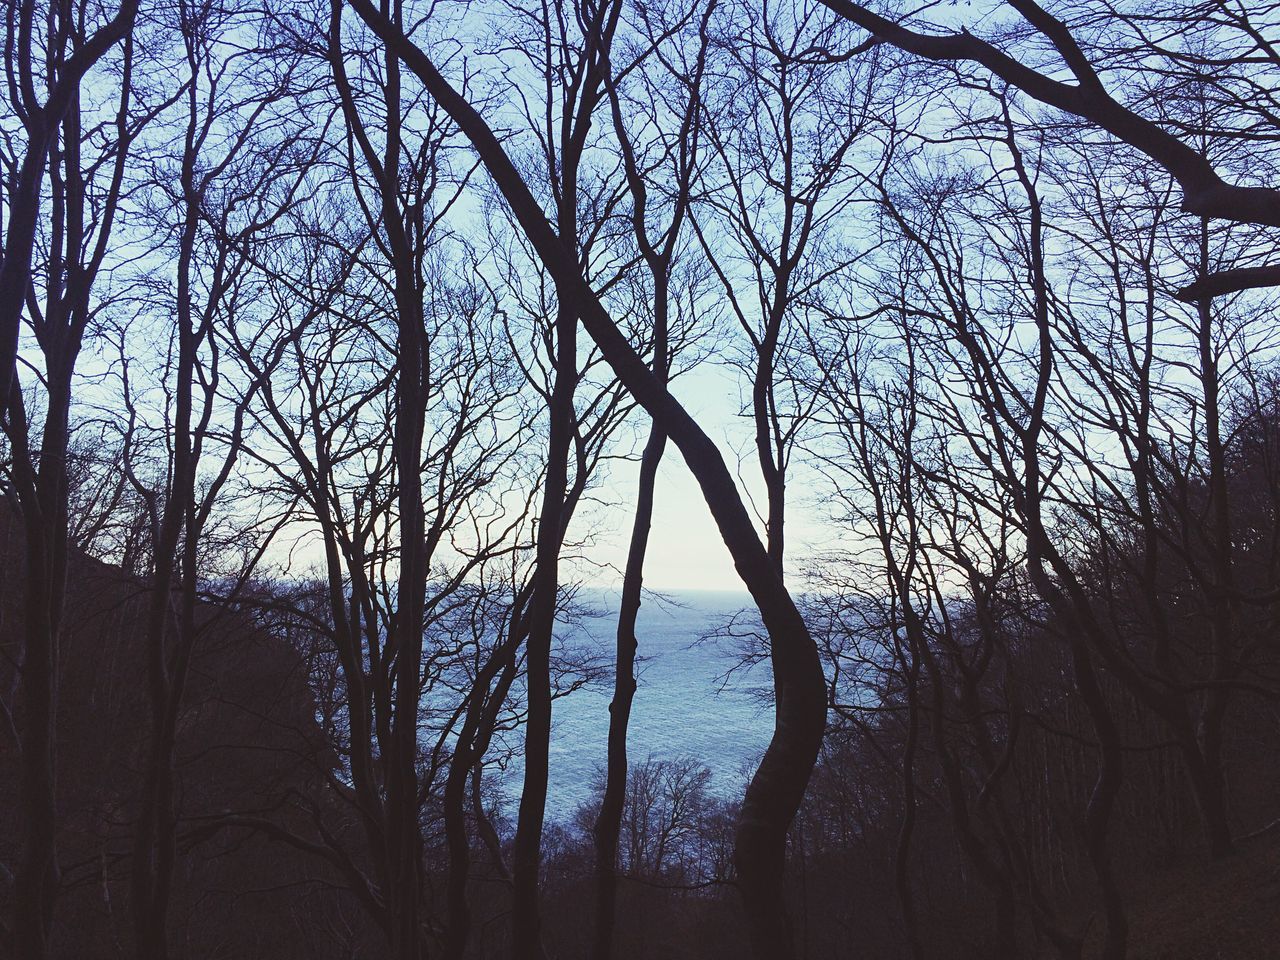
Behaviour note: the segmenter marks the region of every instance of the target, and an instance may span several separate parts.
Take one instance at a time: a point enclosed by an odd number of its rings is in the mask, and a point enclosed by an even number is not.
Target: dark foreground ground
[[[1280,957],[1280,827],[1274,827],[1264,835],[1241,843],[1238,855],[1221,862],[1190,866],[1154,879],[1146,889],[1131,891],[1131,960],[1269,960]]]

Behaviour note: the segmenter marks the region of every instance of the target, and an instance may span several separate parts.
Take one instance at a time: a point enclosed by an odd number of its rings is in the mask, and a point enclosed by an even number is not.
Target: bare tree
[[[639,60],[616,72],[638,76],[627,100],[611,75],[605,81],[631,203],[631,223],[637,247],[650,275],[652,312],[653,372],[661,383],[667,383],[683,334],[672,326],[673,309],[678,316],[677,292],[672,290],[681,238],[700,166],[704,76],[709,39],[707,30],[716,5],[710,3],[698,15],[698,6],[678,12],[675,24],[642,19],[641,56],[661,63],[656,75]],[[605,960],[612,955],[616,917],[619,838],[628,789],[627,730],[636,687],[637,623],[658,471],[668,438],[660,426],[652,421],[640,462],[634,517],[624,573],[616,637],[617,641],[607,749],[607,766],[600,808],[593,830],[596,853],[596,920],[593,956]],[[651,143],[638,147],[627,127],[631,110],[638,110],[646,125],[661,132]],[[692,55],[680,46],[668,54],[663,41],[673,32],[679,43],[692,42]],[[671,117],[657,111],[668,90],[673,97]],[[696,39],[683,40],[691,22],[698,22]]]
[[[216,328],[243,321],[262,279],[254,275],[251,249],[282,213],[302,178],[297,171],[314,158],[298,128],[273,110],[289,79],[263,81],[251,75],[252,59],[274,57],[272,50],[256,49],[225,55],[219,50],[231,33],[247,26],[210,4],[179,4],[177,37],[184,45],[182,137],[172,200],[155,211],[159,236],[172,226],[175,267],[170,286],[152,277],[152,309],[173,318],[171,349],[157,378],[164,385],[160,425],[140,422],[137,370],[130,377],[128,353],[121,358],[123,403],[129,419],[124,428],[124,471],[145,508],[150,534],[147,682],[152,724],[136,831],[131,896],[137,952],[143,959],[168,956],[167,923],[177,852],[174,755],[193,648],[207,624],[197,625],[198,595],[211,561],[204,537],[241,454],[245,436],[245,408],[260,384],[228,376]],[[141,464],[159,448],[161,463]],[[248,578],[255,563],[251,560],[238,579]]]
[[[20,157],[15,153],[7,158],[6,191],[7,219],[3,258],[0,265],[0,367],[0,397],[7,397],[14,387],[23,308],[33,283],[32,259],[41,220],[43,183],[68,112],[78,111],[82,83],[92,69],[116,45],[130,38],[139,3],[125,0],[109,18],[86,33],[83,18],[88,11],[78,8],[58,8],[42,24],[36,0],[25,0],[7,7],[5,29],[5,66],[9,108],[20,123],[27,141]],[[40,77],[35,51],[44,48],[48,73]],[[46,92],[42,100],[37,90],[42,84]]]
[[[780,890],[787,827],[798,808],[821,741],[825,718],[825,684],[815,646],[795,605],[768,558],[718,449],[678,402],[655,378],[588,286],[571,254],[484,120],[444,78],[430,58],[364,0],[355,0],[352,7],[420,78],[431,95],[450,114],[476,150],[545,266],[555,279],[561,297],[571,298],[582,323],[622,382],[678,446],[697,479],[742,578],[755,599],[774,646],[778,688],[776,733],[746,794],[739,823],[737,853],[743,896],[754,947],[761,956],[788,956],[793,951]]]
[[[10,4],[5,20],[6,101],[18,128],[6,125],[5,183],[6,235],[0,278],[0,390],[9,458],[8,481],[22,519],[25,540],[23,641],[14,661],[19,679],[22,853],[13,874],[15,891],[11,934],[19,956],[46,957],[58,888],[55,732],[58,679],[58,644],[67,569],[67,460],[77,362],[100,304],[93,296],[95,279],[106,270],[131,148],[155,104],[140,100],[133,86],[134,46],[130,37],[137,4],[125,3],[110,17],[95,23],[93,10],[63,5],[39,18],[37,3]],[[101,106],[81,88],[92,70],[105,68],[107,55],[122,77]],[[34,372],[35,390],[26,397],[17,369],[20,361]],[[32,351],[20,350],[24,317],[33,338]]]
[[[1178,5],[1175,18],[1195,37],[1210,33],[1217,49],[1211,52],[1169,43],[1159,36],[1168,13],[1106,4],[1101,15],[1100,44],[1082,43],[1071,23],[1032,0],[1012,0],[992,6],[997,13],[1015,12],[1014,24],[999,23],[1012,39],[1026,33],[1031,40],[1008,51],[998,38],[993,43],[965,30],[941,32],[925,23],[920,30],[881,16],[864,5],[844,0],[823,0],[834,12],[870,32],[875,38],[928,60],[971,62],[1035,100],[1084,119],[1158,164],[1175,180],[1183,194],[1182,211],[1198,216],[1266,226],[1280,226],[1280,191],[1268,186],[1250,184],[1247,177],[1227,179],[1194,140],[1202,130],[1174,130],[1124,103],[1107,89],[1102,61],[1107,49],[1106,35],[1136,27],[1141,49],[1156,62],[1163,61],[1192,74],[1207,68],[1227,79],[1218,88],[1239,105],[1237,134],[1259,144],[1273,137],[1274,116],[1249,105],[1262,89],[1237,70],[1248,61],[1256,62],[1259,73],[1273,70],[1280,61],[1275,52],[1273,8],[1234,8],[1229,4],[1207,3],[1201,7]],[[1268,265],[1239,266],[1197,277],[1178,292],[1179,298],[1192,302],[1245,289],[1273,286],[1280,282],[1280,266]],[[1083,5],[1077,8],[1086,22],[1095,19],[1092,10]],[[1133,44],[1123,43],[1130,64]],[[1071,80],[1057,79],[1064,69]]]
[[[767,550],[782,576],[784,570],[788,475],[792,455],[817,402],[803,365],[802,333],[809,306],[822,298],[822,286],[862,252],[840,244],[831,230],[848,216],[857,195],[858,179],[850,165],[863,128],[871,88],[846,63],[822,54],[834,41],[832,25],[820,6],[803,4],[794,9],[768,10],[763,18],[744,8],[723,29],[716,46],[725,63],[716,65],[715,101],[707,110],[707,138],[719,163],[700,194],[695,220],[702,247],[747,342],[740,362],[749,387],[755,453],[767,500],[762,510]]]

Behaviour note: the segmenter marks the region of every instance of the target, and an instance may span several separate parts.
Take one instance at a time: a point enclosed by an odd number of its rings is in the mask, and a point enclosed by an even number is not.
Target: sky
[[[697,483],[673,444],[668,443],[658,475],[653,523],[644,574],[645,586],[657,590],[744,590]],[[672,390],[699,424],[717,444],[753,515],[752,499],[763,508],[763,489],[756,461],[751,421],[740,414],[742,399],[737,371],[713,359],[680,378]],[[617,587],[624,566],[633,517],[637,464],[617,465],[596,495],[613,505],[579,512],[574,532],[591,534],[594,540],[579,573],[587,584]],[[827,543],[836,528],[821,523],[811,474],[797,461],[792,467],[787,520],[788,573],[794,575],[807,557]],[[757,528],[763,540],[763,524],[757,520]]]
[[[659,474],[654,517],[645,572],[646,585],[657,590],[743,590],[741,584],[699,488],[674,445],[669,442]],[[718,446],[752,511],[752,500],[763,505],[763,492],[755,457],[750,420],[742,416],[743,388],[738,370],[714,356],[676,381],[673,390]],[[585,561],[565,575],[593,586],[616,586],[621,580],[632,525],[638,464],[613,461],[609,475],[593,493],[600,505],[582,505],[569,539],[576,535],[591,540]],[[811,546],[830,530],[813,521],[813,484],[805,482],[803,466],[796,466],[788,510],[788,541],[789,571],[798,571]],[[110,343],[93,343],[82,355],[80,369],[86,385],[78,390],[77,403],[87,415],[101,405],[110,410],[118,405],[114,382],[105,376],[118,360]],[[298,567],[321,561],[318,545],[285,537],[280,544],[279,560]],[[647,432],[646,416],[637,409],[633,417],[639,437]],[[756,523],[763,539],[763,523]]]

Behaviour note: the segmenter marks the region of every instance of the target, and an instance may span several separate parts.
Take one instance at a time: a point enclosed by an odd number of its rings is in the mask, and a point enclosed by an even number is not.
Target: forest
[[[0,150],[0,955],[18,960],[618,960],[753,957],[763,960],[1243,960],[1280,956],[1280,257],[1280,1],[1266,0],[292,0],[4,0]],[[760,682],[768,745],[729,793],[697,754],[648,755],[629,740],[653,644],[640,611],[666,602],[659,540],[731,562],[743,591],[742,614],[699,627]],[[586,690],[602,691],[598,770],[568,813],[550,793],[559,709]],[[602,655],[572,642],[605,582],[610,639]],[[676,478],[704,528],[672,529],[660,509]]]

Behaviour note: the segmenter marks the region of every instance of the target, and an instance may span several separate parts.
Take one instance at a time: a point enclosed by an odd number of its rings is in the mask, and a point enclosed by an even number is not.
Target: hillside
[[[1215,863],[1191,865],[1154,880],[1146,890],[1133,895],[1131,923],[1132,960],[1263,960],[1280,957],[1280,830],[1274,829],[1264,835],[1241,843],[1238,855]]]
[[[175,937],[197,944],[182,955],[254,958],[322,957],[330,955],[325,923],[343,921],[341,899],[327,892],[328,874],[315,859],[280,843],[246,842],[247,830],[219,828],[219,818],[249,814],[306,833],[298,810],[302,800],[319,808],[329,799],[323,777],[334,761],[318,726],[302,660],[295,651],[252,625],[243,615],[208,603],[200,605],[198,638],[180,714],[175,765],[179,863],[173,893]],[[143,585],[116,567],[83,555],[72,557],[61,649],[57,747],[58,857],[62,877],[52,955],[85,960],[131,955],[130,860],[150,733],[142,622],[147,597]],[[21,534],[11,514],[0,513],[0,650],[0,684],[16,690],[11,664],[17,661],[22,627]],[[18,846],[17,794],[19,779],[13,742],[0,740],[0,863],[14,863]],[[241,894],[246,890],[262,891],[250,899]]]

